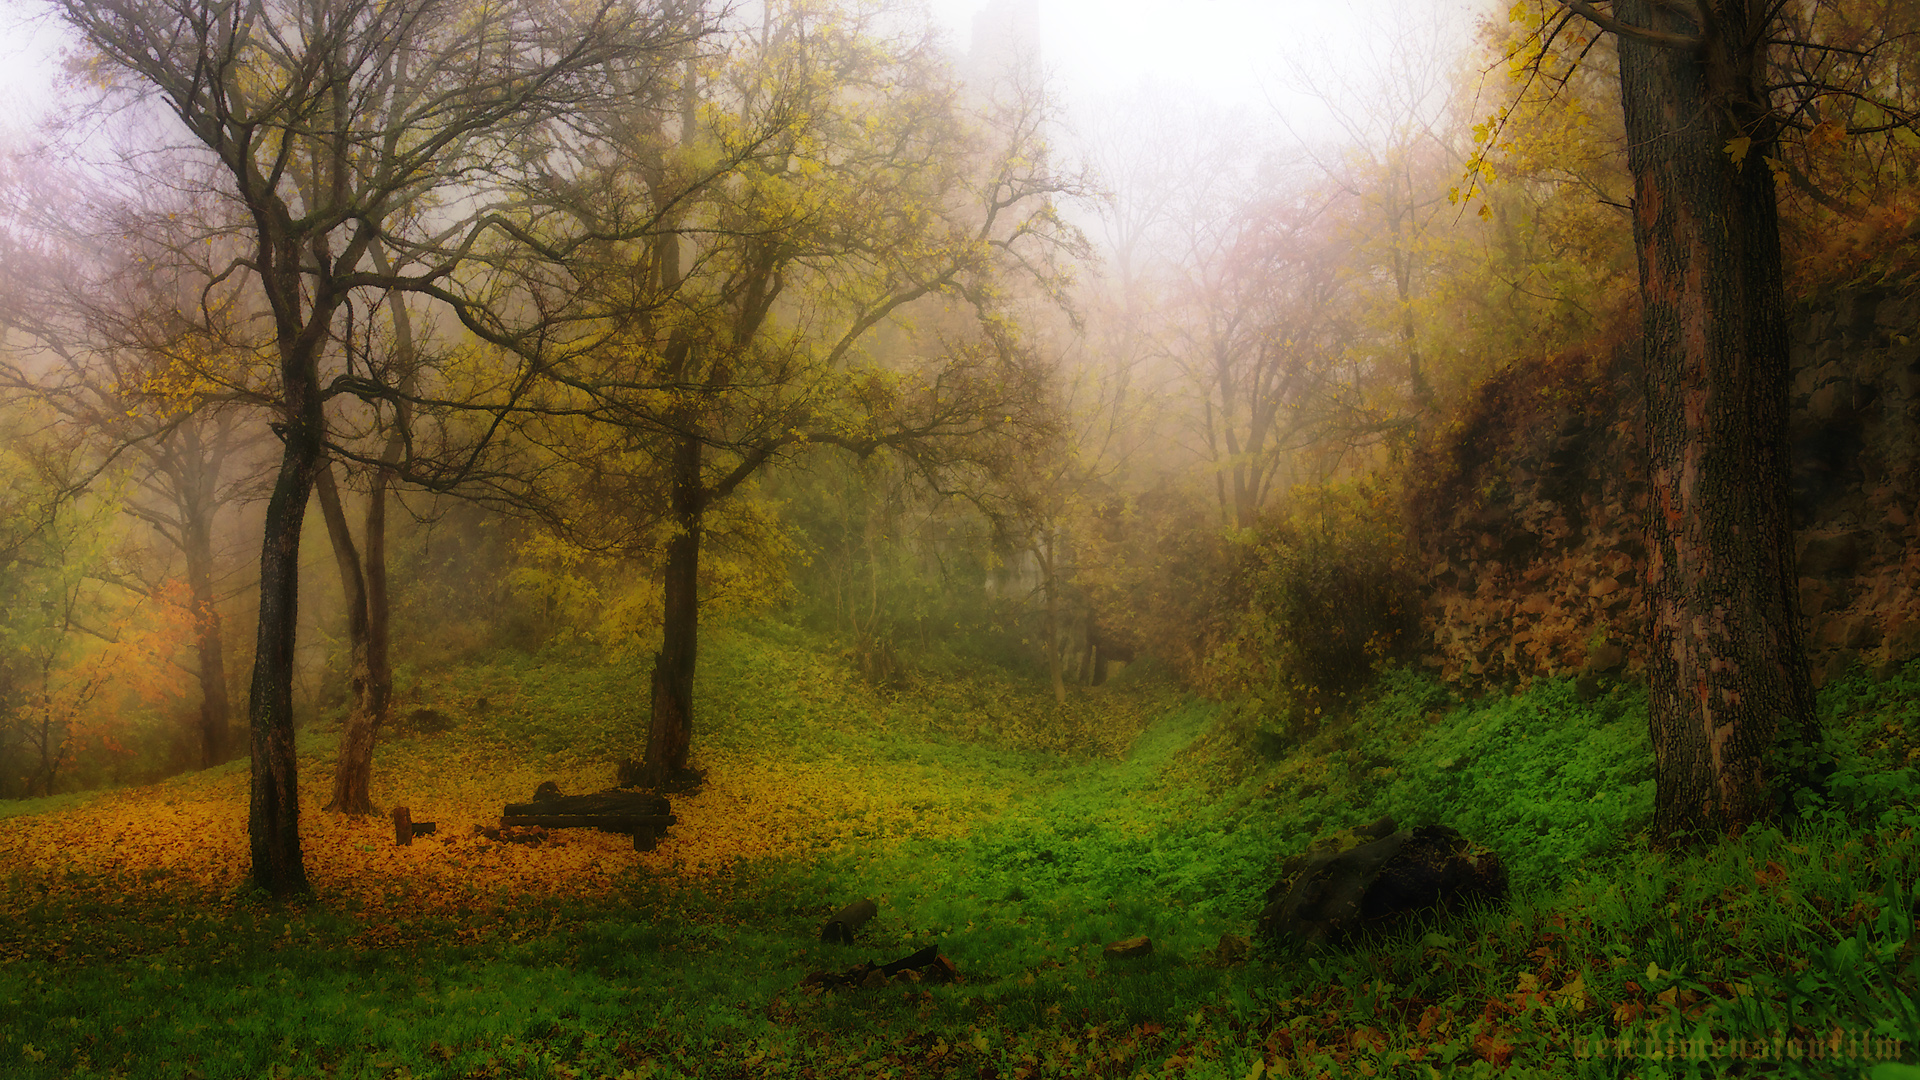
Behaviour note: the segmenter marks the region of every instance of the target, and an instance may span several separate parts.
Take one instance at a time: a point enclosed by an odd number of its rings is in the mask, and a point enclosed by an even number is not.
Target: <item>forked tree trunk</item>
[[[1774,137],[1761,83],[1764,44],[1753,44],[1760,3],[1737,0],[1719,6],[1704,49],[1687,51],[1620,36],[1619,54],[1641,279],[1652,511],[1648,522],[1651,734],[1656,757],[1656,843],[1732,833],[1775,812],[1767,758],[1777,739],[1810,744],[1816,734],[1796,589],[1788,495],[1788,357],[1783,280],[1773,179],[1765,161]],[[1649,0],[1620,0],[1614,11],[1626,24],[1692,35],[1702,30]]]
[[[378,716],[372,702],[368,590],[330,465],[323,465],[315,483],[341,582],[347,615],[349,651],[349,713],[340,743],[331,798],[326,810],[353,815],[374,813],[370,797],[370,777]]]
[[[702,536],[701,444],[697,438],[683,435],[675,449],[672,511],[680,530],[668,543],[663,585],[663,641],[655,660],[651,682],[651,713],[643,783],[658,790],[688,768],[693,710],[693,684],[697,660],[699,559]]]

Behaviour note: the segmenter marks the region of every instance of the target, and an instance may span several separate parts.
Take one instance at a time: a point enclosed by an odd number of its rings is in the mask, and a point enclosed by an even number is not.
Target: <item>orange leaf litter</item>
[[[542,845],[495,843],[473,834],[476,825],[497,824],[503,802],[528,800],[539,781],[553,779],[568,793],[602,789],[612,772],[610,763],[550,759],[543,764],[485,759],[468,751],[431,759],[403,752],[394,764],[376,760],[373,792],[381,810],[407,804],[414,820],[436,822],[437,832],[397,847],[387,816],[351,818],[322,810],[331,788],[332,765],[303,760],[300,831],[307,873],[317,895],[381,906],[460,911],[523,895],[589,897],[610,893],[633,870],[686,881],[726,875],[740,862],[810,856],[843,844],[877,844],[908,836],[950,836],[965,832],[967,813],[926,800],[928,785],[910,769],[774,762],[722,756],[707,759],[708,781],[700,795],[671,797],[679,820],[653,852],[635,852],[628,836],[589,829],[553,830]],[[249,780],[243,767],[231,769],[107,793],[77,808],[0,820],[0,868],[31,878],[56,878],[70,873],[125,882],[187,879],[215,892],[242,889],[249,877],[246,819]]]

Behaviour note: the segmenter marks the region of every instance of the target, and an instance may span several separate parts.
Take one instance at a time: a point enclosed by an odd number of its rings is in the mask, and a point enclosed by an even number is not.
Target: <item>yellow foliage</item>
[[[672,801],[679,822],[653,852],[636,852],[627,836],[584,829],[553,830],[541,845],[500,844],[475,835],[476,826],[497,824],[504,802],[526,800],[545,779],[572,793],[603,788],[613,763],[565,756],[531,760],[502,751],[402,744],[379,751],[373,780],[378,805],[407,805],[414,820],[436,822],[437,832],[397,847],[387,817],[352,818],[324,812],[332,774],[316,755],[303,757],[301,840],[307,871],[318,896],[406,912],[479,910],[523,896],[588,898],[613,892],[635,871],[719,887],[739,864],[768,859],[810,858],[847,844],[867,849],[909,838],[960,836],[973,815],[1003,808],[1004,793],[969,790],[965,801],[940,799],[941,787],[918,766],[753,759],[724,754],[707,757],[708,781],[701,794]],[[73,874],[134,889],[136,877],[191,882],[217,893],[242,889],[248,880],[249,852],[246,825],[249,780],[242,768],[109,793],[75,810],[0,820],[0,864],[30,878],[51,881]],[[382,944],[380,920],[370,920],[366,944]]]

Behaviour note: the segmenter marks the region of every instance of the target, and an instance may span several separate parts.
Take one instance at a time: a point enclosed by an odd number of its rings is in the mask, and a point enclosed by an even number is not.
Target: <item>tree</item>
[[[42,398],[12,394],[2,403],[8,415],[0,455],[0,508],[6,511],[0,538],[0,746],[0,793],[53,795],[65,775],[99,755],[124,752],[119,740],[133,719],[127,707],[137,704],[151,708],[180,696],[178,650],[193,634],[191,607],[180,597],[130,586],[114,569],[129,553],[116,546],[112,523],[120,516],[119,489],[86,491],[81,478],[97,470],[96,446],[74,425],[61,423]]]
[[[208,398],[209,386],[180,374],[205,363],[180,364],[183,354],[204,354],[218,345],[179,318],[165,282],[146,272],[152,261],[101,250],[81,236],[68,236],[70,259],[58,261],[18,247],[9,252],[7,283],[14,299],[0,321],[29,335],[18,360],[0,361],[0,382],[45,403],[89,441],[98,471],[127,458],[142,464],[122,500],[125,511],[145,524],[184,560],[185,597],[194,627],[196,674],[202,696],[196,733],[202,768],[227,761],[231,709],[226,668],[224,623],[220,610],[222,561],[214,543],[219,515],[243,493],[245,481],[232,466],[255,449],[238,409]],[[165,565],[146,582],[155,591],[172,571]]]
[[[229,199],[241,224],[242,251],[212,279],[228,287],[243,284],[268,317],[275,425],[283,450],[262,538],[258,637],[248,706],[253,756],[249,828],[254,881],[276,895],[308,888],[300,847],[291,696],[300,532],[308,499],[327,454],[326,398],[348,390],[381,398],[395,391],[353,376],[322,383],[321,368],[350,299],[363,291],[401,289],[433,295],[467,320],[478,321],[460,290],[474,250],[489,233],[484,181],[504,142],[536,138],[553,117],[608,94],[611,71],[643,70],[669,35],[658,13],[615,0],[576,7],[518,4],[477,11],[452,0],[268,0],[247,5],[213,0],[56,0],[55,7],[107,73],[118,70],[149,91],[211,161],[204,182]],[[369,254],[376,243],[426,254],[419,269],[404,275],[379,273]]]
[[[1296,90],[1316,99],[1346,139],[1336,150],[1318,149],[1289,124],[1296,141],[1326,179],[1360,205],[1350,217],[1352,260],[1369,270],[1353,286],[1384,274],[1391,295],[1373,301],[1377,321],[1388,331],[1404,361],[1410,403],[1418,411],[1433,407],[1430,360],[1421,342],[1419,305],[1433,271],[1434,232],[1448,204],[1441,176],[1458,168],[1459,156],[1446,120],[1450,101],[1450,50],[1433,48],[1448,37],[1448,12],[1437,2],[1394,21],[1384,41],[1370,42],[1366,62],[1375,77],[1371,91],[1355,95],[1350,76],[1294,55],[1289,64]]]
[[[1649,525],[1650,707],[1657,782],[1655,832],[1659,840],[1726,834],[1776,814],[1784,779],[1775,744],[1804,752],[1817,738],[1794,565],[1790,514],[1786,306],[1775,177],[1783,131],[1815,127],[1818,97],[1832,90],[1858,98],[1868,88],[1803,73],[1827,70],[1835,55],[1871,59],[1872,43],[1827,41],[1794,33],[1799,5],[1763,0],[1555,0],[1563,15],[1542,21],[1545,43],[1578,19],[1616,36],[1638,252],[1653,513]],[[1876,131],[1910,124],[1913,113],[1890,101]]]
[[[1250,199],[1194,233],[1198,246],[1187,266],[1174,356],[1200,403],[1200,428],[1207,456],[1214,463],[1217,500],[1225,523],[1248,529],[1297,463],[1289,456],[1324,438],[1336,421],[1356,430],[1374,426],[1361,416],[1368,374],[1355,362],[1343,247],[1334,241],[1339,199],[1314,190],[1291,192],[1283,182],[1272,185],[1266,198]]]
[[[345,341],[349,354],[357,350],[363,370],[376,373],[376,382],[397,390],[389,411],[369,409],[371,433],[382,442],[377,460],[372,464],[361,544],[355,544],[329,463],[320,469],[316,489],[339,571],[347,613],[349,712],[340,744],[332,794],[326,809],[352,815],[375,813],[370,794],[373,749],[377,732],[386,723],[392,698],[391,625],[386,556],[386,505],[413,430],[411,396],[419,379],[422,365],[405,291],[395,291],[369,314],[367,336],[363,342]],[[377,339],[372,324],[379,308],[384,308],[392,333]],[[368,254],[381,274],[394,272],[382,248],[374,247]],[[339,424],[335,424],[334,439],[340,441]]]
[[[548,302],[584,329],[551,367],[578,400],[570,408],[618,428],[635,472],[621,483],[661,493],[662,645],[655,657],[643,782],[658,787],[685,782],[691,745],[703,551],[710,517],[771,464],[828,445],[862,456],[891,451],[927,474],[994,460],[1039,423],[1039,365],[1019,341],[1001,282],[1019,272],[1058,288],[1060,252],[1078,250],[1078,237],[1056,217],[1052,199],[1071,185],[1051,170],[1041,145],[1042,112],[1031,98],[989,113],[974,131],[928,39],[892,29],[890,13],[795,4],[724,36],[725,54],[688,63],[682,84],[642,113],[605,116],[594,140],[609,156],[584,176],[572,160],[547,168],[554,181],[529,198],[528,235],[545,230],[556,294]]]

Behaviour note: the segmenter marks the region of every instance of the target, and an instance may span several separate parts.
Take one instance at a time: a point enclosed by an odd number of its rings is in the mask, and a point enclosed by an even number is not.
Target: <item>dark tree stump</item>
[[[409,846],[414,835],[409,808],[405,806],[395,806],[392,811],[392,817],[396,846]]]
[[[871,899],[863,899],[847,906],[832,916],[822,928],[820,940],[826,943],[852,944],[856,931],[877,913],[877,903]]]

